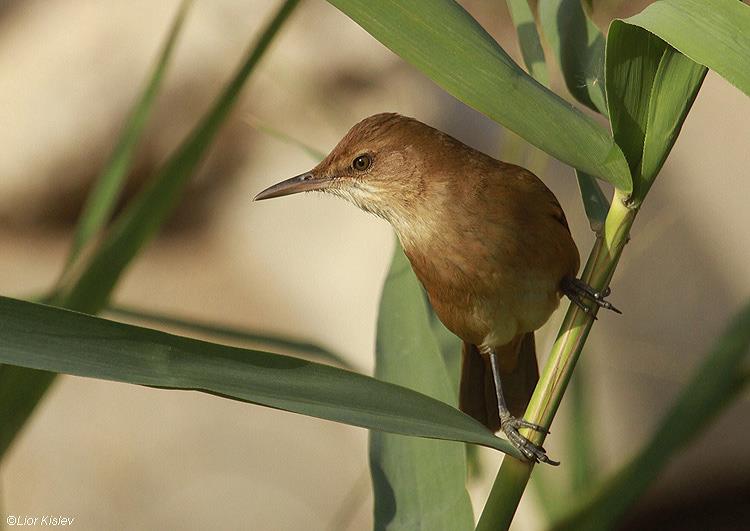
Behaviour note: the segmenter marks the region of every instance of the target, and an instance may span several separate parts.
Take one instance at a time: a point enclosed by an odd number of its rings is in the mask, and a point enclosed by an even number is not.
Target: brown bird
[[[545,450],[518,433],[519,428],[545,429],[521,419],[539,377],[534,342],[534,331],[543,325],[558,306],[563,293],[584,309],[584,297],[603,307],[614,308],[598,293],[576,278],[580,259],[561,206],[550,190],[531,171],[494,159],[417,120],[392,113],[374,115],[356,124],[321,163],[310,171],[277,184],[256,195],[256,201],[306,191],[320,191],[337,195],[391,223],[436,313],[445,326],[464,341],[459,408],[494,431],[500,429],[528,460],[558,464],[547,457]]]

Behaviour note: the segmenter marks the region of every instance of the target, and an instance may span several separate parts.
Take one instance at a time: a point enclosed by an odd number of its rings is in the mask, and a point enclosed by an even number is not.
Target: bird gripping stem
[[[571,302],[568,308],[556,340],[524,416],[530,422],[549,428],[556,413],[596,315],[597,307],[591,312],[587,313]],[[598,236],[580,279],[596,290],[604,291],[608,286],[625,245],[628,241],[630,229],[638,212],[638,206],[629,203],[626,195],[616,190],[605,224],[603,234]],[[534,464],[505,456],[477,526],[477,531],[494,531],[508,528],[527,484]],[[545,433],[534,431],[524,435],[531,441],[541,446],[545,437]]]

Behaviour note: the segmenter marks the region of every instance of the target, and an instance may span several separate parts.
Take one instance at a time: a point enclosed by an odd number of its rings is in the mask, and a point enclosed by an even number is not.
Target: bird
[[[547,321],[565,295],[586,311],[591,311],[585,301],[620,312],[604,298],[610,293],[597,292],[576,277],[580,264],[579,254],[560,203],[540,179],[527,169],[497,160],[416,119],[395,113],[380,113],[364,119],[352,127],[327,156],[315,168],[267,188],[256,195],[255,201],[311,191],[327,193],[344,199],[391,224],[414,271],[425,290],[434,311],[443,324],[463,342],[458,408],[495,432],[501,431],[528,461],[556,465],[543,448],[518,432],[522,427],[547,433],[547,429],[522,418],[539,377],[533,333]]]

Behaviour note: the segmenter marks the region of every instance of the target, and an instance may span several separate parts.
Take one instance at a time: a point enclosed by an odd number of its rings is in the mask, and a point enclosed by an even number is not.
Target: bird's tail
[[[464,342],[462,354],[462,366],[459,396],[459,408],[492,430],[497,431],[500,427],[500,421],[495,386],[488,355],[482,354],[476,345]],[[534,333],[533,331],[518,336],[508,344],[496,349],[499,360],[501,382],[506,403],[512,415],[519,418],[523,416],[539,377],[535,348]]]

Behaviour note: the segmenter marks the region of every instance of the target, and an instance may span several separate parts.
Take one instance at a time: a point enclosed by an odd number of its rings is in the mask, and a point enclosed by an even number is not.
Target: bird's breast
[[[577,274],[579,256],[560,206],[554,196],[537,177],[522,168],[504,164],[489,158],[473,157],[456,166],[445,179],[433,179],[420,200],[410,204],[390,219],[418,277],[424,286],[437,315],[449,329],[464,340],[477,345],[500,346],[509,342],[518,334],[534,330],[543,325],[558,305],[560,284],[564,276]]]
[[[519,233],[498,234],[486,239],[465,232],[459,237],[449,231],[443,231],[417,241],[402,237],[402,244],[416,274],[427,292],[435,312],[446,327],[465,341],[478,345],[499,346],[509,342],[520,333],[535,330],[544,324],[559,303],[559,287],[562,279],[572,267],[564,259],[555,260],[554,255],[559,251],[555,248],[527,247]]]

